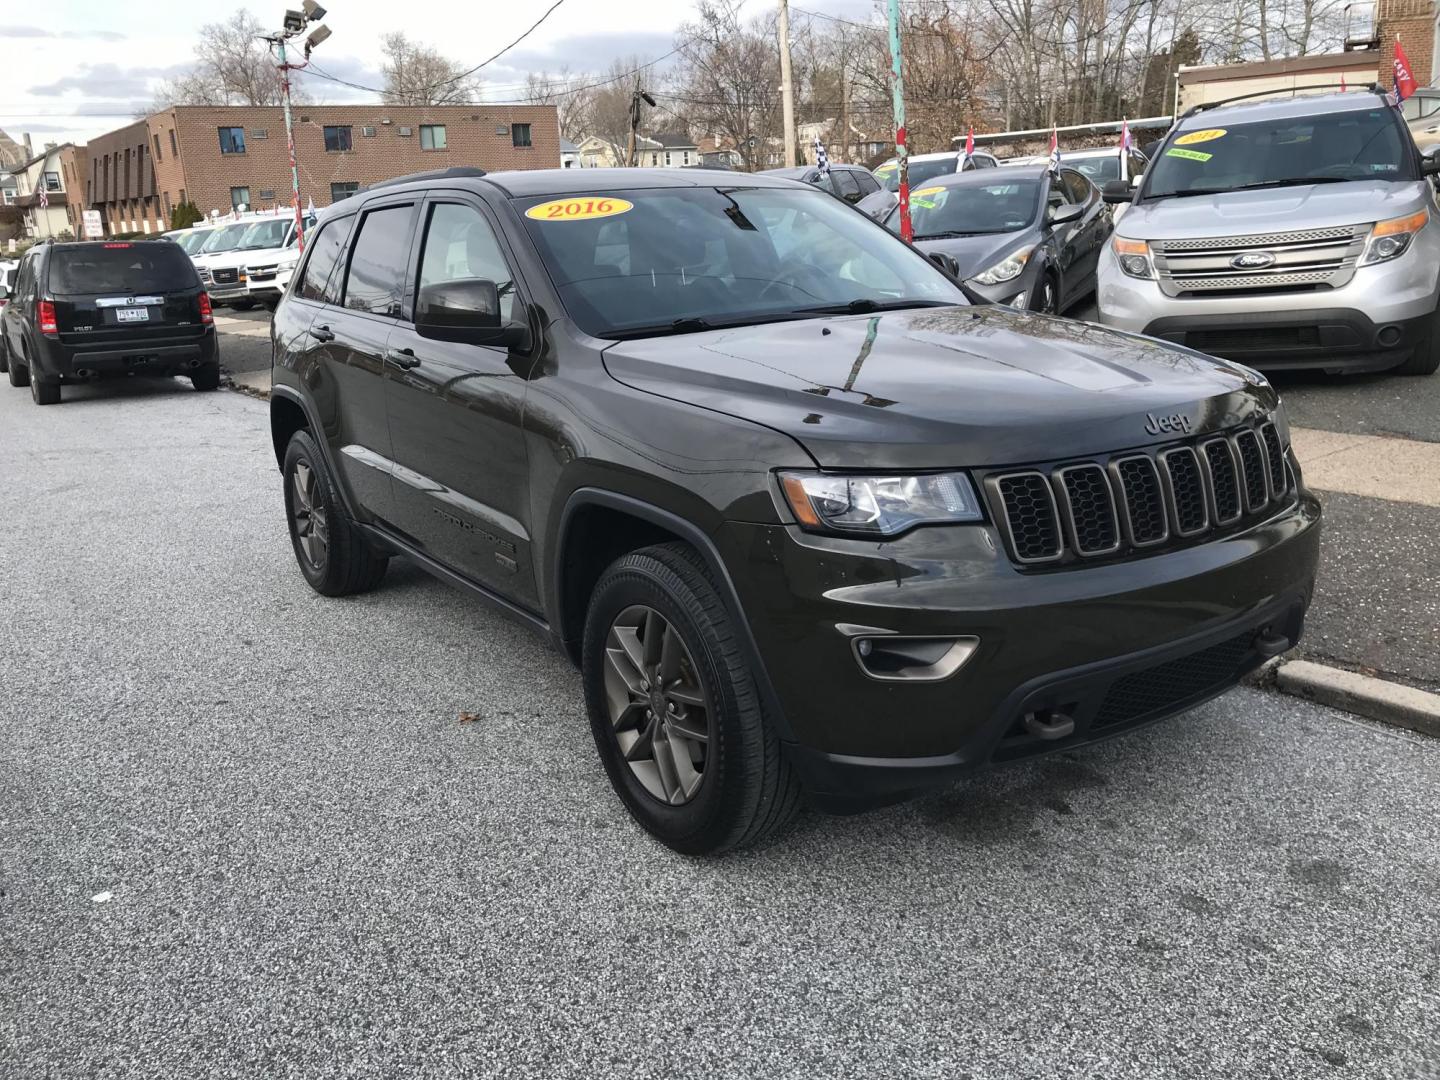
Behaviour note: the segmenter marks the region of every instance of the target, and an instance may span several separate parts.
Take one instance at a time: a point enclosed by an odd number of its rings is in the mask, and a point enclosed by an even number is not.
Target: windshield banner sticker
[[[1175,141],[1175,145],[1185,146],[1197,144],[1215,140],[1221,138],[1227,134],[1227,129],[1208,129],[1194,132],[1178,137]]]
[[[585,197],[554,200],[531,207],[525,213],[528,218],[545,221],[573,221],[600,218],[626,213],[633,208],[633,204],[627,200],[616,198]]]
[[[1205,162],[1210,161],[1213,155],[1209,153],[1195,151],[1177,148],[1171,148],[1165,151],[1166,156],[1179,158],[1201,162]]]

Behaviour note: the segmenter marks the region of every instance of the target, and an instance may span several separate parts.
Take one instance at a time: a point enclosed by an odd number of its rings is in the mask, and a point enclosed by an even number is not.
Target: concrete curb
[[[1380,722],[1440,738],[1440,696],[1410,687],[1340,669],[1302,660],[1285,662],[1274,662],[1277,666],[1257,672],[1256,682],[1261,685],[1272,685],[1280,691]]]

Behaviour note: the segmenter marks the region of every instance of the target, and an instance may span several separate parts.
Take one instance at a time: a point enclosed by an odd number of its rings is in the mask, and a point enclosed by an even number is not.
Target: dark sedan
[[[944,175],[929,182],[911,193],[911,214],[915,243],[923,252],[947,256],[946,267],[975,291],[994,302],[1048,312],[1064,311],[1095,291],[1098,257],[1113,228],[1110,213],[1093,184],[1079,172],[1070,168],[1012,167]],[[888,229],[900,232],[898,208],[885,219]]]

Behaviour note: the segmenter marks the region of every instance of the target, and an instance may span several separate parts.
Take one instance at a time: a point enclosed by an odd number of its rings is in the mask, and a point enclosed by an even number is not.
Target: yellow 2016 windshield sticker
[[[931,195],[938,193],[945,190],[943,186],[930,186],[912,192],[912,197]]]
[[[1175,148],[1171,148],[1165,151],[1166,156],[1186,159],[1201,162],[1206,162],[1212,159],[1213,154],[1183,149]]]
[[[620,198],[591,196],[587,197],[559,199],[539,204],[528,209],[525,213],[528,218],[544,221],[575,221],[607,217],[625,213],[634,208],[631,202]]]
[[[1182,135],[1175,140],[1175,145],[1183,146],[1197,144],[1212,141],[1224,137],[1227,133],[1227,129],[1207,129]]]

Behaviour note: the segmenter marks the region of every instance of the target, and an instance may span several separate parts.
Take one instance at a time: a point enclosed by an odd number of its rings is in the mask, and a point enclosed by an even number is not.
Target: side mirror
[[[521,349],[529,343],[529,327],[518,323],[505,324],[501,319],[499,294],[496,282],[483,279],[461,279],[428,286],[421,289],[416,304],[415,320],[417,333],[426,338],[470,344]]]
[[[1136,177],[1129,181],[1117,179],[1107,181],[1102,188],[1102,200],[1108,204],[1121,204],[1131,202],[1134,195],[1134,187],[1138,185],[1140,178]]]
[[[4,285],[0,285],[0,303],[4,303],[10,299],[10,291],[8,287]]]
[[[1440,174],[1440,144],[1428,148],[1423,152],[1421,170],[1423,175],[1432,176]]]
[[[1069,203],[1064,203],[1048,213],[1048,221],[1051,226],[1057,226],[1076,221],[1084,215],[1084,208],[1081,204]]]
[[[927,252],[927,258],[940,269],[956,281],[960,280],[960,270],[958,262],[955,258],[942,252]]]

